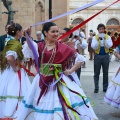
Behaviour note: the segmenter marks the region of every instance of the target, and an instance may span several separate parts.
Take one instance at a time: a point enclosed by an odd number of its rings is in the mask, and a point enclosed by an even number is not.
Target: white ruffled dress
[[[29,93],[24,99],[21,104],[18,111],[16,113],[16,117],[18,117],[14,120],[64,120],[64,116],[62,106],[59,97],[58,93],[58,89],[54,89],[53,87],[49,87],[47,93],[42,95],[42,96],[38,104],[37,103],[41,90],[41,89],[39,86],[39,84],[40,76],[37,74],[33,81],[31,89]],[[69,102],[73,109],[74,109],[80,114],[79,116],[76,112],[78,118],[75,117],[74,112],[67,108],[65,108],[69,117],[69,120],[98,120],[88,99],[84,93],[82,89],[78,84],[80,84],[81,83],[76,84],[76,81],[78,82],[79,80],[75,72],[71,74],[75,80],[75,81],[73,81],[67,76],[63,75],[62,79],[63,79],[66,85],[67,86],[62,85],[61,83],[60,88],[63,91],[64,95]],[[87,106],[85,105],[83,99],[78,95],[70,91],[68,88],[69,88],[74,91],[77,92],[83,96],[84,96],[85,103],[87,104]],[[82,56],[78,54],[77,56],[76,62],[80,61],[84,61],[84,60]],[[89,106],[89,108],[87,107],[88,106]],[[36,49],[37,51],[37,48]]]
[[[104,97],[104,101],[108,104],[109,104],[117,108],[120,108],[120,65],[117,70],[113,76],[111,81],[110,82],[106,93]]]
[[[8,68],[1,73],[0,74],[0,118],[4,118],[6,117],[11,118],[15,118],[15,113],[21,102],[21,101],[27,93],[29,90],[31,86],[31,84],[29,80],[28,76],[24,70],[24,69],[21,68],[20,73],[21,71],[21,91],[20,88],[20,80],[18,76],[18,73],[14,71],[12,67]],[[6,57],[8,57],[10,55],[14,56],[14,57],[16,60],[18,56],[16,52],[14,51],[9,51],[6,53]]]

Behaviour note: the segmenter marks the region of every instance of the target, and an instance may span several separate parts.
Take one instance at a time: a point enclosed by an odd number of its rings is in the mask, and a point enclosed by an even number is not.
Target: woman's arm
[[[16,61],[14,57],[15,56],[9,55],[7,58],[7,60],[9,64],[13,69],[16,73],[20,68],[19,69],[16,65]]]
[[[82,64],[82,62],[76,62],[78,63],[74,64],[72,68],[70,69],[65,70],[64,73],[65,75],[69,75],[78,69]]]
[[[115,58],[116,56],[119,60],[120,58],[120,54],[118,52],[114,52]]]
[[[28,41],[28,37],[31,37],[31,27],[27,28],[25,31],[25,35],[27,43],[30,49],[31,49],[30,44]],[[32,40],[31,42],[33,42]]]
[[[79,68],[80,68],[81,65],[86,61],[85,57],[77,53],[76,56],[75,63],[72,67],[71,69],[68,69],[64,71],[65,76],[66,75],[69,75],[75,71]]]

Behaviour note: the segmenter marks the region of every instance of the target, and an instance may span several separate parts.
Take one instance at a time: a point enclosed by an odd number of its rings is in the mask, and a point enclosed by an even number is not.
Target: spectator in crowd
[[[98,93],[99,89],[99,78],[101,66],[102,66],[103,72],[103,92],[106,92],[108,85],[108,77],[109,61],[109,49],[113,44],[111,38],[111,37],[104,33],[105,31],[105,25],[101,23],[101,24],[98,25],[97,29],[99,33],[95,36],[93,37],[91,47],[95,50],[94,61],[94,80],[95,88],[94,93]]]
[[[6,25],[5,28],[6,34],[5,34],[1,36],[0,37],[0,52],[2,52],[4,48],[5,42],[5,37],[6,39],[9,35],[7,33],[9,25]]]
[[[88,46],[89,58],[90,56],[89,60],[93,60],[94,54],[94,50],[91,46],[93,36],[93,32],[90,32],[89,35],[90,35],[87,41],[88,42]]]
[[[37,39],[35,40],[33,41],[37,43],[38,43],[43,41],[42,36],[42,32],[41,31],[37,31],[36,34]]]

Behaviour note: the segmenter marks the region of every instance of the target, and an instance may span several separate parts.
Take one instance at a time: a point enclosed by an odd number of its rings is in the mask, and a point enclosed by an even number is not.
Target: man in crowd
[[[38,43],[43,41],[42,36],[42,32],[41,31],[37,31],[36,34],[37,39],[35,40],[33,41],[37,43]]]
[[[98,30],[98,34],[97,35],[93,37],[91,47],[95,50],[94,63],[94,80],[95,88],[94,93],[98,93],[99,89],[99,78],[101,66],[102,66],[103,74],[103,92],[106,92],[108,85],[108,77],[109,61],[109,49],[113,44],[110,36],[104,33],[106,28],[105,29],[105,25],[101,23],[101,24],[98,25],[97,30]]]
[[[4,48],[5,42],[5,38],[9,37],[8,36],[7,32],[8,30],[9,25],[6,25],[5,28],[6,34],[5,34],[1,36],[0,37],[0,52],[2,52]]]

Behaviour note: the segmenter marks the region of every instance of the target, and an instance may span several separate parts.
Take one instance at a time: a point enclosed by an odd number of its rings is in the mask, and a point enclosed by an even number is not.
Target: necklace
[[[42,71],[43,72],[45,68],[46,68],[49,63],[50,66],[53,62],[56,54],[56,46],[54,47],[51,55],[49,60],[45,66],[43,66],[44,53],[44,52],[47,47],[46,44],[45,46],[42,53],[41,59]],[[43,76],[47,76],[48,72],[49,72],[50,68],[49,68],[45,75]]]
[[[55,42],[51,44],[46,43],[46,46],[51,46],[55,45]]]

